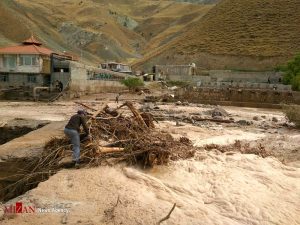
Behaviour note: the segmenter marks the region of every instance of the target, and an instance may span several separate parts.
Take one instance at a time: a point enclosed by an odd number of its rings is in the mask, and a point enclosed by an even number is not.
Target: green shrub
[[[182,87],[186,86],[190,83],[186,81],[167,81],[167,85],[169,86],[173,86]]]
[[[284,112],[289,120],[289,121],[294,123],[299,129],[300,127],[300,105],[283,105],[282,107]]]
[[[292,85],[292,89],[296,91],[300,91],[300,54],[298,54],[293,60],[289,61],[286,65],[280,66],[277,67],[277,70],[284,72],[283,83],[286,84],[290,84]]]
[[[292,78],[291,81],[292,89],[295,90],[300,91],[300,74],[298,74],[298,75]]]
[[[131,77],[127,78],[121,81],[122,85],[123,84],[131,90],[135,89],[135,88],[144,86],[144,82],[140,79],[135,77]]]

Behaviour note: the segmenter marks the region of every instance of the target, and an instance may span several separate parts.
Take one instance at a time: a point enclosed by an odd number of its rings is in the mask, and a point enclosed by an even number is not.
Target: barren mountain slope
[[[142,50],[146,47],[145,43],[149,40],[151,45],[151,40],[160,34],[159,41],[162,41],[169,37],[207,12],[211,6],[206,6],[172,2],[173,1],[127,0],[118,0],[114,1],[102,0],[66,0],[62,1],[58,0],[2,0],[0,3],[1,18],[0,25],[0,45],[6,45],[10,43],[22,41],[32,33],[36,36],[49,47],[61,51],[65,50],[74,52],[90,61],[97,62],[100,60],[111,60],[128,61],[137,57],[141,57]],[[154,42],[153,47],[159,46],[160,42]]]
[[[174,1],[181,2],[195,3],[204,4],[213,4],[218,2],[221,0],[176,0]]]
[[[0,13],[1,17],[0,24],[0,45],[3,45],[10,44],[14,43],[15,37],[15,36],[20,35],[19,39],[25,39],[29,34],[30,36],[30,32],[26,27],[21,25],[21,20],[20,18],[15,16],[15,12],[6,7],[3,6],[0,1]],[[12,29],[12,27],[15,27],[19,29]]]
[[[205,15],[206,15],[209,10],[215,6],[213,5],[204,5],[200,7],[192,4],[179,5],[177,4],[171,4],[159,10],[156,10],[156,14],[148,18],[141,21],[139,25],[135,30],[143,36],[147,41],[143,49],[142,53],[145,54],[151,49],[157,49],[162,46],[174,39],[182,34],[187,31],[188,25],[192,24],[197,21]]]
[[[154,56],[161,55],[156,60],[175,61],[185,61],[189,62],[194,61],[203,66],[208,68],[215,64],[215,67],[251,67],[255,65],[260,68],[260,63],[265,60],[270,60],[264,66],[273,67],[277,63],[285,60],[300,51],[300,1],[296,0],[272,0],[268,1],[260,0],[224,0],[219,3],[194,25],[190,26],[188,31],[164,48],[149,55],[148,58],[152,60]],[[241,58],[249,62],[248,65],[240,61]],[[147,57],[144,61],[147,61]]]

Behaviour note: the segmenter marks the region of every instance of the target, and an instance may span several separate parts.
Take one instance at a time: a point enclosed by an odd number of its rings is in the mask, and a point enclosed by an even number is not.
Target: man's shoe
[[[81,168],[80,167],[80,166],[79,162],[76,162],[74,167],[77,169]]]

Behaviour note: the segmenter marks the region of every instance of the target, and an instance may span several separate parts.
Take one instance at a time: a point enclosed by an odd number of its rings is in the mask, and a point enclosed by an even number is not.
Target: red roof
[[[0,54],[27,54],[42,55],[46,55],[50,56],[51,53],[55,53],[53,51],[47,48],[41,46],[42,44],[36,40],[32,35],[30,38],[22,42],[23,44],[23,45],[0,48]]]
[[[33,35],[30,37],[30,38],[22,42],[24,45],[38,45],[38,46],[42,45],[42,43],[36,40]]]

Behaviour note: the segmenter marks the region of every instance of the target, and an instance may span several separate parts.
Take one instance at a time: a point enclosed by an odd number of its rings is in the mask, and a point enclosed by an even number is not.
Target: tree
[[[286,84],[291,84],[293,90],[300,91],[300,54],[297,54],[294,59],[290,61],[285,65],[284,66],[280,66],[279,69],[280,71],[284,72],[283,83]]]
[[[137,87],[141,87],[144,86],[144,82],[140,79],[135,77],[131,77],[127,78],[121,81],[121,83],[125,85],[125,86],[129,88],[129,90],[133,90],[137,88]]]

